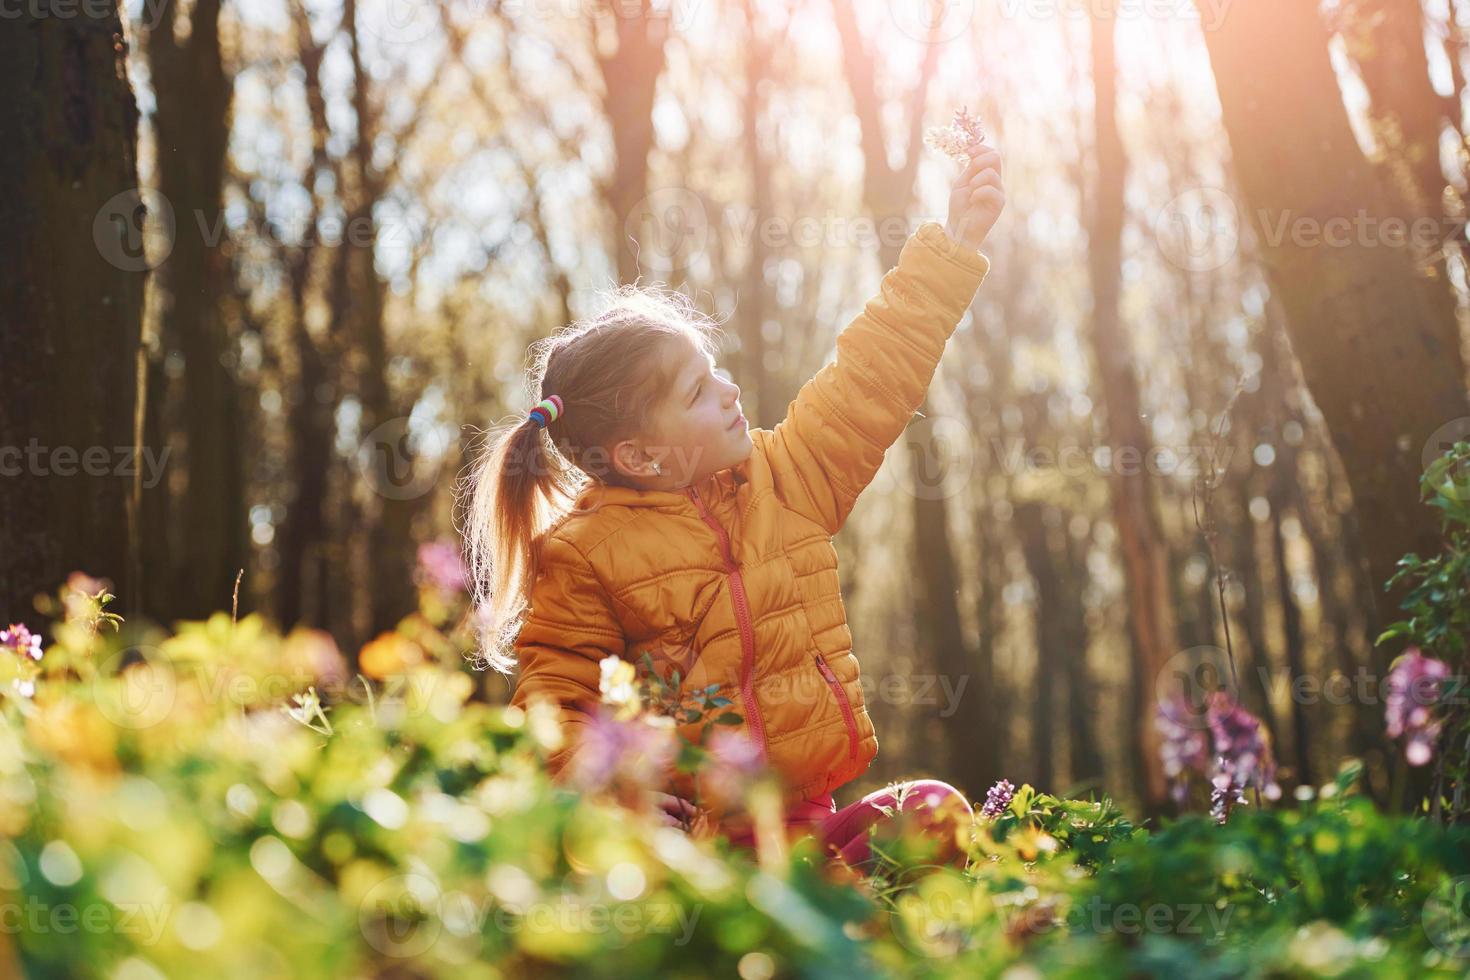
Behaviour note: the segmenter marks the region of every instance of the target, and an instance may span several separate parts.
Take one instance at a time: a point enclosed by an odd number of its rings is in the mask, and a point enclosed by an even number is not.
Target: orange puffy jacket
[[[911,235],[874,297],[837,338],[837,357],[803,386],[775,430],[751,429],[754,450],[745,462],[677,491],[644,491],[590,482],[570,514],[550,531],[516,646],[521,673],[511,703],[524,707],[535,696],[560,704],[567,744],[548,761],[553,776],[559,778],[599,697],[600,660],[612,654],[636,664],[647,650],[662,674],[679,665],[687,690],[718,684],[787,786],[788,803],[820,796],[864,773],[877,753],[878,740],[864,699],[840,590],[833,538],[924,398],[946,344],[990,268],[986,256],[950,238],[938,222],[926,221]],[[667,791],[689,799],[697,798],[690,777],[670,772]]]

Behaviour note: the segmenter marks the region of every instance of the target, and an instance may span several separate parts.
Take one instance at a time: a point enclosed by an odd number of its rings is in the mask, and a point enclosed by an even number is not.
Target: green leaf
[[[1388,626],[1377,638],[1374,642],[1374,646],[1379,645],[1390,639],[1395,637],[1408,635],[1410,630],[1409,622],[1399,621]]]

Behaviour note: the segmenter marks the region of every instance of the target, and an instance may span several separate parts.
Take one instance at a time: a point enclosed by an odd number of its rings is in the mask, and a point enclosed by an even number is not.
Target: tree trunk
[[[335,371],[308,327],[308,296],[318,233],[321,206],[315,190],[317,177],[331,168],[326,148],[329,131],[319,72],[325,50],[312,37],[309,18],[299,1],[291,9],[312,132],[312,164],[303,185],[313,189],[311,209],[302,245],[287,257],[287,278],[291,300],[291,346],[295,354],[296,375],[288,403],[292,444],[290,467],[294,489],[278,544],[280,569],[276,585],[276,618],[284,630],[304,619],[316,626],[327,627],[327,597],[322,588],[327,532],[325,508],[329,473],[334,454],[333,441],[338,384]]]
[[[754,217],[738,310],[741,343],[739,353],[740,376],[750,384],[755,396],[755,417],[758,427],[773,428],[784,415],[785,405],[780,404],[772,372],[766,362],[764,328],[767,290],[765,272],[769,251],[760,231],[763,222],[773,214],[770,161],[761,144],[760,125],[764,104],[762,85],[770,83],[770,47],[762,36],[753,0],[741,0],[747,33],[745,51],[746,83],[742,106],[744,147],[751,185],[751,201]]]
[[[1359,514],[1362,548],[1371,578],[1380,590],[1404,552],[1434,553],[1440,549],[1437,517],[1418,500],[1421,455],[1438,429],[1469,414],[1457,322],[1427,298],[1420,269],[1408,248],[1388,246],[1390,232],[1377,222],[1393,215],[1395,202],[1355,142],[1328,53],[1328,34],[1314,2],[1239,0],[1218,28],[1205,34],[1240,183],[1273,285],[1286,312],[1288,330],[1307,385],[1323,415],[1342,461]],[[1394,612],[1399,598],[1377,596],[1378,620]]]
[[[0,521],[0,621],[38,625],[33,596],[54,590],[73,569],[111,578],[123,597],[135,592],[129,557],[130,502],[147,471],[137,469],[134,431],[143,290],[148,263],[142,238],[145,209],[139,197],[136,155],[137,108],[129,85],[120,17],[38,17],[34,7],[18,7],[0,42],[0,76],[6,96],[0,103],[0,179],[6,190],[0,205],[0,222],[10,243],[0,276],[0,363],[8,367],[0,411],[0,474],[5,486]]]
[[[1062,574],[1055,559],[1048,521],[1058,519],[1051,505],[1026,499],[1016,505],[1015,516],[1025,558],[1035,589],[1034,609],[1035,619],[1036,665],[1033,687],[1035,696],[1029,714],[1036,786],[1045,792],[1057,792],[1055,734],[1061,712],[1057,710],[1066,678],[1066,660],[1086,652],[1068,649],[1070,604]]]
[[[222,191],[228,143],[233,82],[224,68],[219,39],[220,0],[199,0],[191,9],[186,40],[176,40],[176,4],[164,4],[159,24],[147,32],[146,43],[155,98],[159,191],[175,210],[176,234],[172,250],[159,270],[164,285],[160,335],[167,350],[176,346],[183,357],[181,417],[187,485],[181,500],[170,500],[171,521],[175,528],[171,593],[151,612],[161,619],[201,618],[230,604],[236,578],[246,559],[246,516],[240,395],[222,304],[230,272],[222,240],[224,233]],[[164,576],[165,569],[153,568],[149,576]]]
[[[1250,502],[1254,494],[1252,472],[1248,470],[1244,479],[1240,481],[1239,518],[1228,535],[1234,546],[1234,573],[1244,586],[1244,601],[1242,611],[1249,657],[1241,666],[1242,672],[1238,696],[1242,704],[1262,719],[1269,734],[1279,745],[1280,729],[1272,697],[1276,668],[1266,630],[1265,616],[1266,594],[1257,539],[1258,529],[1250,513]]]
[[[1094,696],[1098,686],[1087,665],[1090,637],[1083,594],[1087,575],[1086,565],[1087,539],[1076,540],[1064,523],[1060,533],[1061,543],[1058,566],[1063,604],[1063,669],[1066,677],[1069,757],[1069,778],[1073,788],[1086,783],[1101,784],[1104,773],[1094,722],[1099,711]]]
[[[1348,56],[1354,61],[1369,95],[1368,113],[1377,143],[1385,155],[1385,164],[1396,185],[1395,190],[1413,206],[1415,214],[1444,218],[1443,193],[1447,184],[1440,158],[1440,138],[1447,112],[1459,113],[1457,101],[1439,96],[1431,82],[1425,46],[1425,20],[1422,0],[1346,0],[1337,21]],[[1453,302],[1453,293],[1446,278],[1439,278],[1435,289]]]
[[[368,593],[368,624],[372,633],[390,630],[416,607],[412,521],[423,495],[430,489],[421,482],[418,457],[409,440],[408,411],[398,411],[388,380],[388,353],[384,319],[384,287],[374,265],[375,209],[384,192],[384,176],[372,164],[373,144],[378,132],[377,107],[371,93],[371,83],[363,65],[356,0],[345,0],[343,18],[349,37],[353,108],[358,127],[351,154],[356,185],[347,227],[359,229],[359,233],[346,236],[342,244],[345,279],[351,300],[349,321],[361,361],[358,386],[365,440],[359,451],[368,457],[370,491],[375,492],[376,515],[369,533],[373,570],[361,583]],[[362,229],[373,229],[373,235],[363,235]]]
[[[1279,602],[1282,610],[1283,643],[1290,678],[1293,687],[1308,675],[1305,657],[1301,613],[1293,591],[1282,526],[1283,515],[1290,493],[1284,482],[1288,477],[1288,469],[1294,469],[1294,452],[1285,447],[1280,447],[1270,496],[1272,551]],[[1313,785],[1314,779],[1310,758],[1311,742],[1307,707],[1302,698],[1294,695],[1292,699],[1293,747],[1297,765],[1296,781],[1301,784]]]
[[[655,11],[650,0],[638,0],[637,16],[630,15],[627,3],[612,3],[610,16],[616,37],[616,50],[610,55],[597,54],[604,84],[603,109],[611,129],[614,152],[613,174],[602,190],[612,215],[619,283],[635,282],[640,273],[640,243],[629,240],[629,220],[643,217],[636,212],[648,196],[648,157],[654,138],[652,111],[658,81],[666,62],[665,45],[669,34],[671,11]],[[662,231],[664,222],[683,222],[691,219],[682,209],[683,195],[677,195],[668,202],[651,202],[657,209],[649,217]],[[594,24],[594,49],[599,47]],[[681,235],[686,229],[681,225],[675,232]]]
[[[1100,382],[1107,440],[1113,454],[1111,493],[1127,586],[1130,630],[1135,654],[1136,735],[1144,798],[1152,809],[1167,805],[1168,790],[1159,754],[1159,738],[1154,719],[1155,681],[1177,648],[1167,552],[1156,509],[1154,485],[1143,463],[1153,440],[1143,418],[1132,343],[1122,324],[1120,312],[1121,258],[1126,162],[1116,119],[1115,25],[1112,18],[1093,17],[1091,27],[1097,166],[1097,182],[1092,196],[1092,214],[1085,216],[1089,232],[1089,272],[1094,301],[1090,334]],[[1138,453],[1136,463],[1120,464],[1131,453]]]
[[[970,683],[969,710],[954,711],[943,727],[946,743],[964,748],[950,753],[949,778],[973,800],[982,796],[1001,775],[1001,760],[1009,757],[1009,733],[1002,721],[1009,715],[1001,706],[1009,703],[998,691],[995,671],[996,639],[1002,626],[1000,566],[1004,563],[999,544],[988,531],[990,517],[982,513],[974,516],[976,551],[979,580],[978,611],[978,648],[968,669],[973,678]]]

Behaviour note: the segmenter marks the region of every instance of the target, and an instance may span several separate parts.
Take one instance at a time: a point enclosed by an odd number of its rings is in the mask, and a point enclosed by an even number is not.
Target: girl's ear
[[[633,440],[622,440],[614,446],[611,453],[611,465],[615,472],[626,479],[643,480],[657,475],[653,469],[652,461],[637,442]]]

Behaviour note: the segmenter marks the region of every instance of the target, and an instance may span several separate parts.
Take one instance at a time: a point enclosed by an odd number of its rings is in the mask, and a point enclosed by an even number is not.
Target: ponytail
[[[515,665],[512,647],[528,608],[546,535],[571,514],[571,505],[588,481],[620,482],[607,465],[607,450],[622,439],[647,431],[652,415],[672,383],[677,359],[669,355],[691,346],[707,354],[714,353],[717,324],[700,314],[686,296],[664,288],[624,285],[612,291],[609,309],[533,345],[528,387],[534,402],[557,396],[563,407],[538,419],[528,414],[491,429],[460,490],[466,553],[481,636],[479,664],[508,674]]]
[[[515,663],[509,651],[526,609],[530,583],[536,578],[544,533],[568,510],[581,485],[574,467],[552,446],[544,428],[529,416],[491,431],[468,480],[465,534],[467,559],[473,590],[474,605],[482,624],[481,665],[508,674]]]

